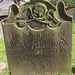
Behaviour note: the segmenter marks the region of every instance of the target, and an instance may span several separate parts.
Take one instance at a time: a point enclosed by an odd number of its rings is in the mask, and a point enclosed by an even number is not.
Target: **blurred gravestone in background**
[[[74,23],[75,21],[75,11],[74,9],[73,18]]]
[[[7,17],[8,15],[8,10],[10,5],[14,4],[13,0],[1,0],[0,3],[0,39],[3,39],[3,33],[2,29],[1,20]]]
[[[27,1],[28,0],[13,0],[15,4],[17,4],[19,7]]]
[[[0,23],[0,39],[3,39],[3,34],[1,22]]]
[[[49,0],[40,0],[34,1],[36,0],[32,0],[28,2],[27,2],[20,7],[20,8],[16,5],[14,4],[10,7],[9,12],[9,14],[7,18],[2,21],[4,35],[6,50],[8,62],[9,67],[10,75],[52,75],[56,74],[57,75],[61,73],[65,75],[71,75],[71,62],[72,54],[71,56],[72,48],[72,18],[66,14],[64,8],[64,4],[63,2],[59,2],[56,7],[52,4],[51,4]]]

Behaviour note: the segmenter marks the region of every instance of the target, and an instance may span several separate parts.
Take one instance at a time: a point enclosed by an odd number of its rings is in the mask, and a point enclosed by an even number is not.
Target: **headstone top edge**
[[[20,7],[16,4],[12,4],[9,8],[9,13],[7,18],[2,21],[2,25],[3,24],[6,22],[4,21],[11,17],[12,12],[10,11],[13,11],[15,15],[13,16],[15,16],[20,12],[22,8],[24,8],[25,5],[29,3],[31,3],[29,2],[31,1],[27,2],[21,5]],[[50,6],[53,6],[51,7],[57,9],[53,11],[57,12],[55,13],[57,14],[58,13],[59,15],[59,11],[57,11],[62,9],[58,7],[61,6],[63,7],[63,12],[65,17],[67,17],[67,19],[70,19],[68,20],[72,22],[72,17],[67,14],[66,15],[65,9],[65,5],[63,1],[59,1],[56,6],[56,7],[51,3],[49,2]],[[37,3],[42,1],[41,0],[39,1],[35,2]],[[43,0],[42,3],[43,1],[47,1],[49,0]],[[16,8],[14,10],[11,8]],[[35,1],[37,0],[33,0]],[[62,12],[61,10],[60,12]],[[16,11],[16,12],[15,13],[15,11]],[[57,16],[57,18],[58,18],[58,17]]]

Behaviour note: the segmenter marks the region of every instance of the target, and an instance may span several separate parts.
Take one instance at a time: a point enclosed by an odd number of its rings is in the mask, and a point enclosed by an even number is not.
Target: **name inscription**
[[[44,61],[44,63],[46,59],[47,60],[46,65],[47,66],[59,65],[57,64],[62,65],[61,63],[61,59],[65,59],[66,60],[65,56],[66,58],[66,49],[68,45],[68,42],[64,39],[66,38],[61,38],[63,37],[67,34],[66,33],[62,33],[61,32],[59,33],[55,34],[56,33],[49,33],[45,35],[41,33],[42,34],[38,33],[40,34],[34,34],[34,35],[30,33],[29,33],[28,37],[23,31],[21,35],[22,36],[23,36],[22,42],[19,41],[20,37],[21,39],[20,35],[13,33],[11,35],[12,40],[8,43],[7,47],[8,51],[8,54],[14,56],[15,57],[17,61],[21,61],[26,60],[26,57],[31,60],[32,65],[33,63],[33,67],[36,67],[37,64],[35,64],[37,63],[32,61],[33,60],[35,59],[33,58],[37,56],[37,59],[40,61],[38,56],[43,56]],[[55,38],[56,38],[55,36],[59,37],[58,38],[56,39],[52,39]],[[59,63],[56,63],[57,60],[59,60]],[[54,61],[49,61],[52,59]],[[60,33],[62,34],[61,35],[60,37],[59,35],[61,34]],[[44,57],[45,55],[46,57],[47,58]],[[50,37],[52,36],[52,38]]]
[[[24,50],[29,50],[29,54],[28,52],[29,55],[34,54],[36,55],[41,54],[46,54],[46,55],[50,53],[48,52],[52,53],[65,52],[65,49],[68,45],[67,41],[63,38],[61,38],[62,35],[62,37],[66,35],[66,29],[64,32],[60,32],[56,34],[58,37],[57,41],[56,39],[54,39],[50,38],[49,35],[53,37],[54,38],[55,37],[55,33],[49,33],[45,35],[44,35],[45,36],[47,37],[45,38],[44,36],[44,39],[43,41],[43,37],[42,39],[43,35],[43,34],[34,35],[30,33],[29,32],[29,36],[28,36],[23,32],[22,31],[23,40],[22,41],[24,42],[20,43],[19,40],[20,36],[18,34],[12,33],[11,35],[12,41],[9,43],[8,44],[7,49],[10,50],[11,50],[12,54],[19,55],[17,56],[22,55],[20,54],[27,52]],[[34,38],[33,42],[32,39],[32,38]],[[61,35],[59,38],[60,33]],[[47,38],[48,37],[48,40]]]

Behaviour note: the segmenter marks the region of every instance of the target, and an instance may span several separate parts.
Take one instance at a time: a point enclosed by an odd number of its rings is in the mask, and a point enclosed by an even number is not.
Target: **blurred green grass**
[[[7,58],[5,49],[4,40],[2,40],[4,39],[0,40],[0,62],[8,63],[7,62]],[[0,75],[9,75],[8,64],[3,72],[0,72]]]
[[[75,22],[73,22],[73,34],[75,34]]]
[[[0,40],[0,62],[5,62],[6,64],[7,61],[5,49],[4,40]]]
[[[7,63],[7,58],[5,49],[4,40],[2,40],[4,39],[0,40],[0,62],[4,62]],[[73,23],[73,35],[72,42],[73,40],[72,45],[72,67],[74,72],[75,70],[75,23]],[[8,64],[6,68],[3,72],[0,72],[0,75],[9,75]],[[73,74],[71,75],[75,75],[75,74]]]

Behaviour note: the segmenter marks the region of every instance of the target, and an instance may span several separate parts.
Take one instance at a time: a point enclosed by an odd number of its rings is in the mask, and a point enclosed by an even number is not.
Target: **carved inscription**
[[[23,31],[22,33],[24,38],[27,37],[28,39],[32,39],[35,35],[35,38],[42,38],[40,37],[48,38],[55,37],[55,34],[60,38],[64,39],[61,37],[65,37],[67,32],[65,29],[61,32],[57,33],[53,33],[53,32],[45,34],[41,33],[39,34],[34,34],[34,35],[31,33],[30,32],[28,37]]]
[[[33,43],[32,41],[32,47],[30,49],[36,49],[34,48],[38,49],[42,48],[41,49],[47,48],[47,49],[57,46],[67,46],[68,45],[66,41],[62,38],[59,38],[57,41],[55,40],[52,41],[50,38],[48,42],[47,40],[43,41],[39,40],[39,38],[46,36],[46,39],[48,37],[49,39],[48,35],[49,37],[49,34],[42,36],[44,35],[39,34],[39,35],[34,36],[37,37],[37,41],[36,39]],[[13,40],[10,45],[9,44],[10,49],[17,49],[15,50],[19,49],[19,50],[23,48],[27,49],[25,48],[29,49],[30,48],[26,46],[28,45],[25,45],[25,43],[21,44],[22,43],[19,44],[18,42],[14,44],[14,42],[20,40],[19,39],[19,35],[13,34],[12,32],[12,38]],[[35,37],[31,34],[28,35],[30,36],[27,36],[23,33],[22,32],[23,36],[23,40],[25,38],[31,39]],[[54,36],[53,32],[50,36]],[[15,40],[15,41],[14,41],[14,40]]]
[[[19,39],[19,35],[14,33],[11,34],[12,39],[16,40]]]
[[[55,37],[55,32],[54,34],[53,32],[51,33],[44,34],[42,33],[38,34],[34,34],[34,35],[31,33],[28,34],[30,35],[26,35],[23,31],[22,34],[24,40],[25,38],[30,42],[28,44],[26,43],[25,42],[23,39],[24,43],[20,43],[19,40],[20,36],[17,34],[12,33],[11,35],[12,41],[10,41],[10,43],[7,48],[9,49],[7,50],[11,50],[10,54],[17,56],[21,56],[21,54],[26,54],[26,51],[24,50],[29,50],[28,56],[29,55],[39,55],[40,53],[40,55],[44,54],[47,55],[51,53],[55,53],[56,54],[61,53],[65,53],[65,48],[63,48],[68,46],[68,44],[64,38],[61,38],[61,37],[66,35],[66,30],[62,31],[64,32],[60,32],[56,34],[56,35],[60,37],[56,40],[53,39],[52,41],[51,37]],[[49,39],[46,40],[42,40],[42,37],[47,38]],[[30,41],[34,38],[37,40],[33,40],[33,42]],[[60,49],[61,50],[58,49],[59,47]],[[48,49],[49,51],[50,52],[47,51]]]

